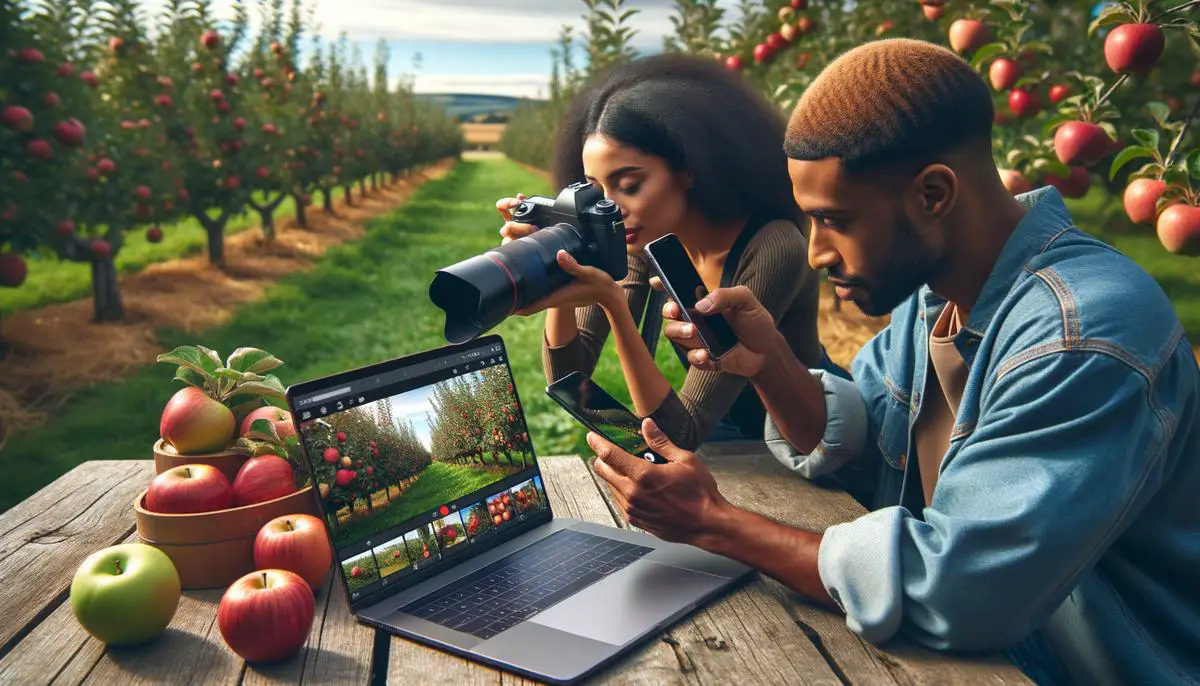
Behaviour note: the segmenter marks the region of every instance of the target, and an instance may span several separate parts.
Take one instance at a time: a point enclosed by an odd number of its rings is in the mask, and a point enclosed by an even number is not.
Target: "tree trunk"
[[[274,242],[276,235],[275,230],[274,213],[286,196],[281,194],[274,199],[270,201],[265,205],[260,205],[254,201],[250,201],[250,205],[260,216],[260,223],[265,239],[269,242]]]
[[[306,208],[303,202],[303,194],[294,194],[293,198],[295,202],[296,212],[296,221],[299,226],[304,229],[308,229],[307,217],[306,212]]]
[[[102,260],[95,260],[91,261],[94,298],[94,322],[107,322],[122,321],[125,316],[122,300],[120,294],[114,258],[111,256]]]
[[[322,187],[320,190],[323,196],[323,209],[328,214],[334,214],[332,203],[333,199],[332,194],[332,189],[328,187]]]
[[[9,349],[9,345],[3,338],[2,328],[0,328],[0,360],[4,359]],[[0,325],[2,325],[4,320],[0,316]]]
[[[210,218],[203,209],[194,214],[205,230],[207,235],[208,251],[210,263],[224,270],[225,265],[224,246],[224,229],[230,214],[225,208],[216,219]]]
[[[344,195],[344,201],[347,206],[353,206],[352,199],[352,192],[353,182],[350,182],[350,184],[343,187]]]

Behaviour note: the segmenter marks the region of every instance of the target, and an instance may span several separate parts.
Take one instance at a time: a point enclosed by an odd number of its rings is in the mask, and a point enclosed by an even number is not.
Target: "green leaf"
[[[281,383],[274,376],[268,376],[266,380],[262,381],[244,383],[238,386],[237,391],[238,395],[256,395],[265,398],[272,398],[281,399],[285,398],[285,390]]]
[[[1155,149],[1145,146],[1130,146],[1123,149],[1114,159],[1110,168],[1109,175],[1109,180],[1114,180],[1120,169],[1133,160],[1148,157],[1154,157],[1156,153]]]
[[[1131,133],[1134,139],[1146,147],[1157,150],[1160,142],[1159,131],[1152,129],[1134,129]]]
[[[268,440],[280,442],[281,440],[276,430],[274,422],[270,420],[261,418],[253,421],[248,432],[245,437],[255,440]]]
[[[1050,43],[1043,41],[1031,41],[1022,45],[1021,47],[1023,51],[1030,51],[1041,52],[1047,54],[1053,54],[1054,48]]]
[[[972,57],[970,65],[978,71],[982,64],[993,57],[1003,54],[1006,50],[1005,44],[1000,42],[992,42],[980,47]]]
[[[1043,138],[1051,138],[1055,130],[1061,125],[1069,121],[1075,120],[1074,118],[1064,114],[1060,114],[1053,117],[1044,125],[1042,133]]]
[[[1070,174],[1069,168],[1064,164],[1056,160],[1045,158],[1039,158],[1032,163],[1032,168],[1044,174],[1053,174],[1062,178],[1067,178]]]
[[[155,359],[159,362],[166,362],[188,368],[203,376],[206,383],[214,378],[216,370],[220,365],[220,361],[216,363],[198,348],[194,346],[180,346],[169,352],[161,354]]]
[[[1138,19],[1122,4],[1107,6],[1094,21],[1089,24],[1088,31],[1088,36],[1092,37],[1098,29],[1111,25],[1121,23],[1135,23]]]
[[[262,373],[283,365],[283,363],[268,352],[256,348],[242,347],[237,349],[230,355],[226,367],[243,372]]]
[[[176,371],[175,379],[189,385],[201,388],[205,388],[207,380],[205,376],[191,368],[184,366],[180,366]]]
[[[1118,138],[1118,133],[1114,125],[1108,122],[1099,122],[1097,125],[1104,130],[1110,139],[1114,141]]]
[[[206,356],[208,360],[212,362],[218,368],[224,365],[224,362],[216,351],[203,346],[196,346],[199,351]]]
[[[1186,165],[1190,178],[1194,181],[1200,181],[1200,149],[1197,149],[1190,152],[1186,158]]]
[[[1145,108],[1149,111],[1151,115],[1160,126],[1165,124],[1171,114],[1169,106],[1165,103],[1158,101],[1150,101],[1145,104]]]
[[[1026,151],[1019,149],[1013,149],[1008,152],[1005,158],[1007,163],[1010,168],[1014,167],[1029,156]]]

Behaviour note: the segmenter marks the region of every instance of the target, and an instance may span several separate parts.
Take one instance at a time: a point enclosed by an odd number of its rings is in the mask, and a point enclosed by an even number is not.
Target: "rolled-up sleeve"
[[[826,529],[818,554],[819,573],[825,588],[846,613],[847,627],[873,643],[885,642],[899,630],[934,649],[1001,650],[1019,641],[1049,616],[1142,507],[1161,479],[1168,428],[1150,405],[1147,378],[1112,355],[1071,350],[1032,358],[993,382],[982,400],[980,423],[955,456],[943,466],[931,503],[920,520],[903,507],[889,507]]]
[[[824,390],[826,414],[826,423],[822,439],[811,453],[802,453],[784,438],[770,416],[765,419],[764,436],[768,450],[783,464],[808,480],[831,473],[860,455],[866,442],[869,428],[864,400],[858,388],[853,382],[818,369],[809,372],[820,381]]]

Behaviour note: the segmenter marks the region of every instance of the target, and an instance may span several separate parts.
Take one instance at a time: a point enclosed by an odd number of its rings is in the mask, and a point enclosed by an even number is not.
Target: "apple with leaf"
[[[227,450],[235,440],[239,422],[253,412],[265,406],[285,407],[285,389],[278,378],[267,372],[282,365],[281,361],[266,351],[248,347],[238,348],[223,361],[217,352],[203,346],[181,346],[159,356],[156,361],[178,365],[174,379],[185,384],[166,404],[160,422],[160,436],[181,455],[197,455]]]
[[[304,461],[301,452],[299,437],[292,431],[282,437],[276,428],[276,423],[269,419],[253,419],[246,434],[237,439],[231,449],[236,452],[247,455],[249,459],[240,468],[232,484],[235,506],[243,506],[268,501],[294,493],[309,483],[309,470],[301,466]]]

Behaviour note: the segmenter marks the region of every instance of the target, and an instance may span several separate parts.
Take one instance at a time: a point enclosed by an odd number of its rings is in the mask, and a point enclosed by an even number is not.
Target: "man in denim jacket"
[[[1001,182],[991,151],[992,96],[980,78],[955,54],[924,42],[886,39],[855,48],[830,65],[808,89],[792,114],[786,146],[797,202],[812,217],[809,263],[828,271],[839,295],[871,315],[891,312],[891,323],[862,349],[852,364],[853,381],[803,367],[782,341],[770,317],[745,289],[717,289],[698,310],[724,314],[743,342],[719,361],[712,360],[672,302],[664,308],[667,335],[688,349],[692,365],[738,373],[751,379],[768,409],[767,442],[775,456],[805,478],[832,475],[854,490],[867,484],[872,512],[819,534],[790,528],[728,504],[699,459],[672,445],[648,419],[642,427],[649,444],[672,463],[658,466],[635,459],[594,434],[587,439],[597,454],[596,472],[608,481],[631,523],[655,534],[736,558],[845,614],[848,627],[875,644],[902,633],[938,650],[1004,651],[1038,683],[1200,684],[1200,371],[1171,304],[1152,278],[1116,250],[1075,228],[1058,192],[1049,186],[1013,199]]]

